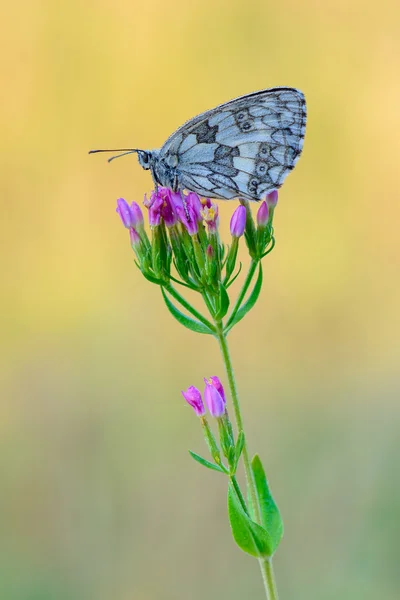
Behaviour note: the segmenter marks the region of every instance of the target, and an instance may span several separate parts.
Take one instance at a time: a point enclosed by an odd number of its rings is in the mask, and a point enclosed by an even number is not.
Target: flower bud
[[[212,380],[206,380],[206,385],[204,395],[205,402],[210,413],[212,417],[218,418],[223,417],[225,410],[225,400],[224,398],[215,386]]]
[[[140,231],[141,227],[142,229],[144,225],[144,219],[142,211],[140,207],[137,203],[133,201],[130,206],[132,217],[132,221],[131,225]]]
[[[269,210],[268,205],[266,201],[263,201],[261,204],[259,209],[257,213],[257,221],[258,227],[262,227],[263,229],[267,225],[269,217]]]
[[[117,200],[117,206],[116,211],[119,215],[123,224],[126,228],[130,228],[134,223],[134,215],[131,208],[128,204],[122,197]]]
[[[139,235],[137,231],[132,227],[129,230],[130,234],[130,238],[131,244],[132,247],[138,249],[140,248],[141,240]]]
[[[276,207],[278,200],[278,191],[276,190],[274,190],[267,194],[266,200],[269,209],[273,209]]]
[[[222,384],[220,380],[217,376],[212,376],[207,380],[209,381],[205,380],[205,383],[209,383],[213,385],[217,390],[220,394],[225,404],[227,402],[226,401],[224,389]]]
[[[244,232],[246,223],[246,209],[243,205],[239,205],[236,209],[233,214],[230,223],[230,227],[231,235],[238,238],[242,236]]]
[[[182,392],[182,394],[187,403],[193,408],[197,416],[200,417],[204,416],[206,412],[205,409],[200,391],[194,386],[189,386],[187,390]]]

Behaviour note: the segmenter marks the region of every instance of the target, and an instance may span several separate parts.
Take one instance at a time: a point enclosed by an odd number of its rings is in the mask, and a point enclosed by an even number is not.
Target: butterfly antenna
[[[89,151],[89,154],[105,152],[123,152],[108,159],[108,163],[115,159],[129,154],[138,152],[138,149],[96,149],[98,150],[93,150]]]

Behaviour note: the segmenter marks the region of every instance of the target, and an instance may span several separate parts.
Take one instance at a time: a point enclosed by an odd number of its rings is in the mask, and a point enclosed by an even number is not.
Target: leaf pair
[[[255,455],[252,461],[252,468],[255,480],[257,493],[261,514],[261,524],[257,524],[244,510],[233,486],[230,483],[228,491],[228,513],[233,536],[238,546],[245,552],[256,557],[269,557],[273,555],[279,544],[283,534],[283,524],[277,507],[270,492],[264,470],[259,456]]]

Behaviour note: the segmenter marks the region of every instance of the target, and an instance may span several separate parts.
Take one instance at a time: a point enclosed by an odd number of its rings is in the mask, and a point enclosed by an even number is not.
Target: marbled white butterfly
[[[302,151],[306,122],[306,105],[303,93],[295,88],[277,87],[256,92],[237,98],[199,115],[188,121],[173,133],[159,150],[121,149],[123,153],[110,159],[130,153],[137,153],[140,165],[151,172],[155,185],[159,184],[175,191],[191,190],[201,196],[219,199],[241,198],[258,201],[268,193],[280,187],[288,174],[294,167]],[[113,151],[109,150],[94,150],[90,153]]]

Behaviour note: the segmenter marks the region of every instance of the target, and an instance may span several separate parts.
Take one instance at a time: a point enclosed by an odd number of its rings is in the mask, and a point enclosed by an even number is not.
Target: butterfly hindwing
[[[180,187],[194,191],[203,196],[228,199],[238,197],[253,200],[258,200],[271,190],[279,188],[287,175],[293,168],[301,153],[305,131],[306,113],[304,95],[294,88],[273,88],[238,98],[200,115],[184,124],[169,138],[160,151],[160,158],[177,166]]]

